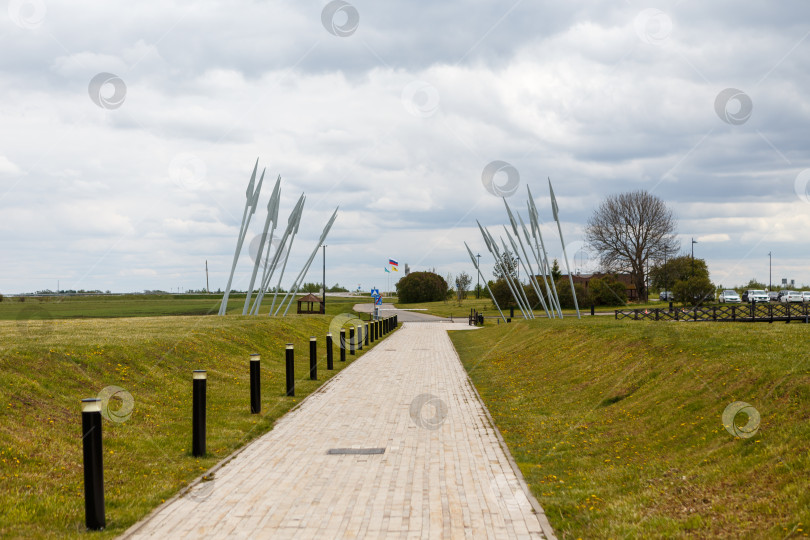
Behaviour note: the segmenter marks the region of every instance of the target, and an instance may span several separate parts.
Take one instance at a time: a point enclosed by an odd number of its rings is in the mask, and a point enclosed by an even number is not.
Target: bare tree
[[[663,260],[667,254],[671,255],[679,250],[679,243],[676,238],[676,222],[672,212],[661,199],[643,190],[608,196],[602,203],[589,220],[586,229],[586,240],[600,255],[600,261],[605,270],[630,273],[640,299],[645,291],[645,266],[647,262]]]

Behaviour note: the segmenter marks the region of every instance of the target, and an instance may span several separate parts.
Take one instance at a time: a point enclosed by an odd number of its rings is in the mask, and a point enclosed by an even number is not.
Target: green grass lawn
[[[120,533],[228,454],[272,428],[273,422],[349,362],[341,363],[335,346],[335,371],[326,371],[325,337],[332,315],[275,317],[153,317],[38,321],[33,327],[15,321],[0,321],[0,515],[0,537],[72,537],[84,535],[84,517],[80,399],[95,396],[105,387],[116,385],[133,395],[134,409],[128,420],[121,422],[103,421],[104,465],[107,530],[92,537],[110,537]],[[198,459],[191,456],[191,419],[192,373],[194,369],[208,369],[208,457]],[[249,411],[249,353],[258,351],[262,356],[262,414],[252,416]],[[284,397],[284,353],[288,341],[296,346],[296,397]],[[319,381],[309,381],[309,335],[318,337]]]
[[[220,306],[222,295],[192,295],[132,295],[110,296],[73,296],[26,298],[22,303],[18,298],[6,297],[0,304],[0,320],[29,320],[87,318],[134,317],[174,315],[216,315]],[[351,308],[355,303],[366,303],[371,301],[369,297],[335,297],[327,295],[327,314],[336,314]],[[227,314],[241,314],[244,305],[245,295],[230,295]],[[272,301],[272,295],[266,295],[262,303],[261,311],[264,316],[269,312]],[[290,308],[289,314],[295,313],[297,306],[295,302]],[[278,302],[283,298],[279,295]]]
[[[450,333],[465,366],[497,424],[531,488],[560,538],[733,537],[780,538],[807,536],[810,525],[810,365],[807,348],[810,325],[784,324],[629,322],[597,317],[550,322],[541,320],[495,326],[472,332]],[[722,424],[723,409],[736,400],[749,403],[762,415],[759,430],[750,438],[733,437]],[[745,424],[747,416],[739,415],[736,423]]]

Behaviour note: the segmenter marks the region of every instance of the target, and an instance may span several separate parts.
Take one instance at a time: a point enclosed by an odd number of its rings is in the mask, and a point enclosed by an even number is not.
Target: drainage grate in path
[[[385,452],[385,448],[334,448],[328,450],[326,454],[335,455],[365,455],[382,454]]]

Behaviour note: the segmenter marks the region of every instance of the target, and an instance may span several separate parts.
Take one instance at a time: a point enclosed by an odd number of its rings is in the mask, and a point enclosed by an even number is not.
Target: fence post
[[[260,413],[261,409],[260,384],[260,356],[257,352],[250,355],[250,391],[251,413],[256,414]]]
[[[101,530],[106,526],[103,481],[103,465],[101,399],[97,397],[95,398],[82,399],[82,430],[85,507],[85,523],[88,530]]]
[[[206,398],[207,372],[204,370],[193,370],[193,397],[192,426],[192,452],[193,456],[198,457],[204,456],[206,452]]]

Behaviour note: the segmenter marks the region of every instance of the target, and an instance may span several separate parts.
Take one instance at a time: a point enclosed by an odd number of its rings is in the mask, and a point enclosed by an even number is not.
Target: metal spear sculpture
[[[561,306],[555,283],[548,258],[539,224],[539,215],[532,195],[529,186],[527,185],[528,196],[529,214],[532,227],[532,233],[536,242],[539,238],[539,245],[536,246],[538,251],[542,253],[545,264],[545,271],[548,276],[551,283],[554,300],[560,318],[563,317]]]
[[[257,158],[246,193],[246,203],[243,215],[236,249],[229,278],[219,311],[218,315],[225,315],[233,278],[238,260],[252,215],[255,213],[264,176],[264,169],[257,186],[255,186],[255,181],[258,164],[258,158]]]
[[[303,192],[294,211],[295,218],[291,224],[292,228],[289,235],[289,247],[285,255],[283,264],[279,275],[278,282],[275,289],[272,303],[268,316],[274,313],[274,307],[284,274],[289,258],[295,237],[298,232],[303,208],[306,198]],[[288,225],[288,231],[290,228]]]
[[[557,223],[565,261],[566,267],[568,274],[572,295],[575,307],[577,313],[577,317],[581,319],[580,311],[579,311],[574,284],[568,261],[558,213],[558,208],[552,186],[549,178],[548,180],[549,186],[552,210],[554,219]]]
[[[286,316],[287,313],[291,305],[295,298],[295,295],[303,281],[318,251],[325,240],[337,216],[338,206],[324,228],[316,246],[306,263],[299,274],[290,290],[290,300],[282,316]],[[285,295],[281,302],[277,311],[283,306],[287,296]]]
[[[242,315],[247,315],[254,286],[261,260],[265,243],[271,242],[273,234],[271,231],[269,241],[267,237],[269,227],[271,220],[273,223],[273,232],[278,224],[278,215],[280,192],[280,182],[281,178],[279,174],[271,196],[267,206],[267,215],[258,249],[254,266],[251,278],[246,296]],[[268,245],[268,254],[270,248]]]
[[[547,317],[551,318],[551,315],[547,307],[534,276],[530,261],[524,249],[523,252],[525,260],[521,259],[519,260],[519,264],[523,267],[524,271],[529,277],[529,281],[538,297],[540,305],[541,305],[545,312]],[[505,225],[504,228],[506,237],[509,241],[513,251],[518,254],[518,247]],[[528,297],[524,292],[524,296],[528,303]]]
[[[518,278],[511,278],[516,291],[524,305],[529,319],[534,319],[535,317],[534,313],[524,289]],[[504,241],[503,237],[499,237],[504,250],[504,254],[508,253],[509,249]],[[516,257],[519,258],[516,251]],[[519,268],[517,268],[517,269],[519,273]]]
[[[289,249],[287,249],[287,241],[296,229],[301,210],[303,206],[305,198],[303,192],[288,218],[288,223],[282,238],[270,264],[266,265],[261,287],[250,313],[252,315],[258,315],[265,293],[269,290],[270,282],[279,263],[282,256],[286,248],[285,263],[289,254]]]
[[[554,297],[549,287],[544,266],[542,261],[542,257],[536,251],[525,224],[522,219],[521,215],[518,212],[518,217],[524,237],[536,262],[539,272],[544,284],[550,309],[550,314],[551,318],[555,318],[556,314],[556,305]]]
[[[486,245],[488,249],[495,259],[496,264],[502,261],[497,245],[494,240],[485,228],[476,220]],[[512,283],[509,268],[506,268],[502,263],[501,267],[504,275],[505,281],[515,301],[523,315],[527,319],[529,318],[522,304],[521,299],[517,293]]]
[[[471,259],[481,279],[483,280],[492,300],[496,308],[504,321],[506,323],[506,319],[500,308],[498,303],[488,284],[487,280],[485,279],[473,254],[468,245],[464,242],[465,246],[467,249]]]
[[[524,255],[524,259],[520,261],[529,277],[529,280],[537,295],[540,303],[546,313],[547,317],[551,318],[552,316],[548,309],[540,290],[539,285],[536,280],[535,274],[532,268],[531,263],[519,234],[516,222],[509,206],[505,198],[502,198],[504,202],[513,232],[519,243],[521,251]],[[503,227],[515,253],[518,253],[518,247],[506,228],[507,227]]]

